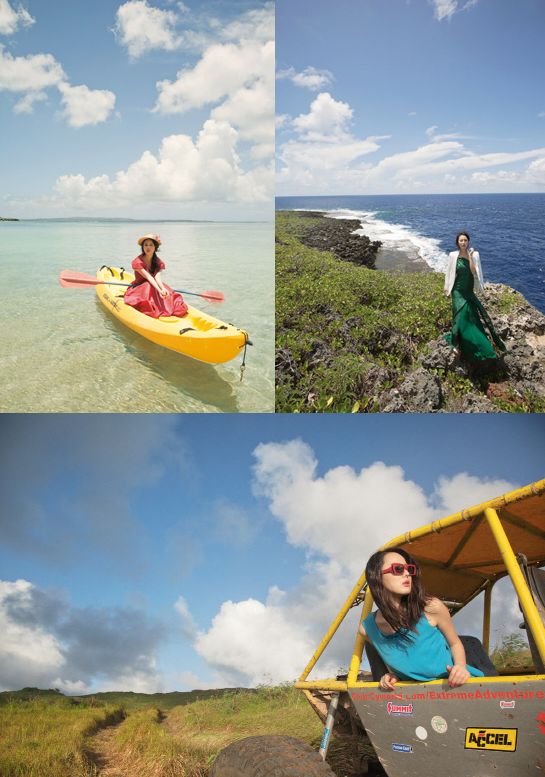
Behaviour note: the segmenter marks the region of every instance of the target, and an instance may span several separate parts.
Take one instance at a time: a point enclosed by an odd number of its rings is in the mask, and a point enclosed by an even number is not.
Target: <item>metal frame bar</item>
[[[540,617],[532,595],[521,571],[497,512],[492,508],[485,508],[484,514],[499,548],[517,594],[525,617],[535,642],[542,661],[545,662],[545,628]]]

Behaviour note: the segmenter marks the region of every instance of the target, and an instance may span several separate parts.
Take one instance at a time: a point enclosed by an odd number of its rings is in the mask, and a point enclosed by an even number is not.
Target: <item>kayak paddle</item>
[[[59,282],[61,286],[69,288],[78,288],[94,286],[101,284],[114,285],[128,287],[132,285],[127,283],[99,280],[85,273],[67,270],[62,270],[59,277]],[[176,292],[188,295],[198,296],[208,301],[219,302],[224,301],[224,294],[219,291],[208,291],[200,293],[177,289],[175,289]]]

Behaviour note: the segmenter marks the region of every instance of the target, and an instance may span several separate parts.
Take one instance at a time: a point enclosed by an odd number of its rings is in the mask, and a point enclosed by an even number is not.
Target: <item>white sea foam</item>
[[[448,260],[448,254],[441,249],[439,240],[422,235],[407,225],[387,222],[377,217],[377,212],[345,209],[336,209],[324,211],[328,217],[340,219],[359,219],[362,225],[361,230],[356,230],[357,234],[366,235],[371,240],[380,240],[383,245],[383,249],[399,251],[416,260],[422,260],[435,271],[444,273]]]

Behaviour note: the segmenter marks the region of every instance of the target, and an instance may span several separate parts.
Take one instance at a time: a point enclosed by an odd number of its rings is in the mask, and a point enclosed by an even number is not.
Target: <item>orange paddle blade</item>
[[[73,288],[77,287],[81,288],[85,287],[94,286],[102,282],[85,273],[68,270],[64,270],[60,273],[59,280],[60,286]]]
[[[225,298],[223,293],[219,291],[207,291],[196,295],[201,297],[204,299],[215,302],[223,302]],[[184,292],[182,293],[191,293],[191,292]]]

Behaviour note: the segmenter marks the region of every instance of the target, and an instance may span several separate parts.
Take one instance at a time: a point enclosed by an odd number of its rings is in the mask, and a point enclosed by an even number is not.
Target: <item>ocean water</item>
[[[381,240],[386,252],[403,251],[410,259],[422,260],[435,271],[444,272],[449,251],[455,250],[455,236],[459,231],[467,230],[471,237],[471,243],[480,253],[485,281],[507,284],[522,293],[531,304],[545,314],[545,194],[471,194],[467,195],[415,195],[288,197],[278,197],[275,204],[278,209],[324,210],[339,218],[359,218],[362,222],[362,232],[374,240]]]
[[[0,360],[0,412],[274,412],[274,268],[272,223],[136,222],[99,220],[30,220],[15,222],[0,222],[3,249]],[[254,346],[247,349],[245,377],[240,381],[241,356],[223,365],[209,366],[155,345],[123,326],[101,306],[93,288],[75,289],[60,288],[57,277],[63,268],[94,274],[103,263],[129,267],[138,252],[137,237],[151,231],[160,233],[163,243],[159,253],[166,264],[165,281],[174,288],[199,291],[220,290],[226,295],[222,304],[207,303],[196,297],[186,297],[189,303],[248,331]]]

